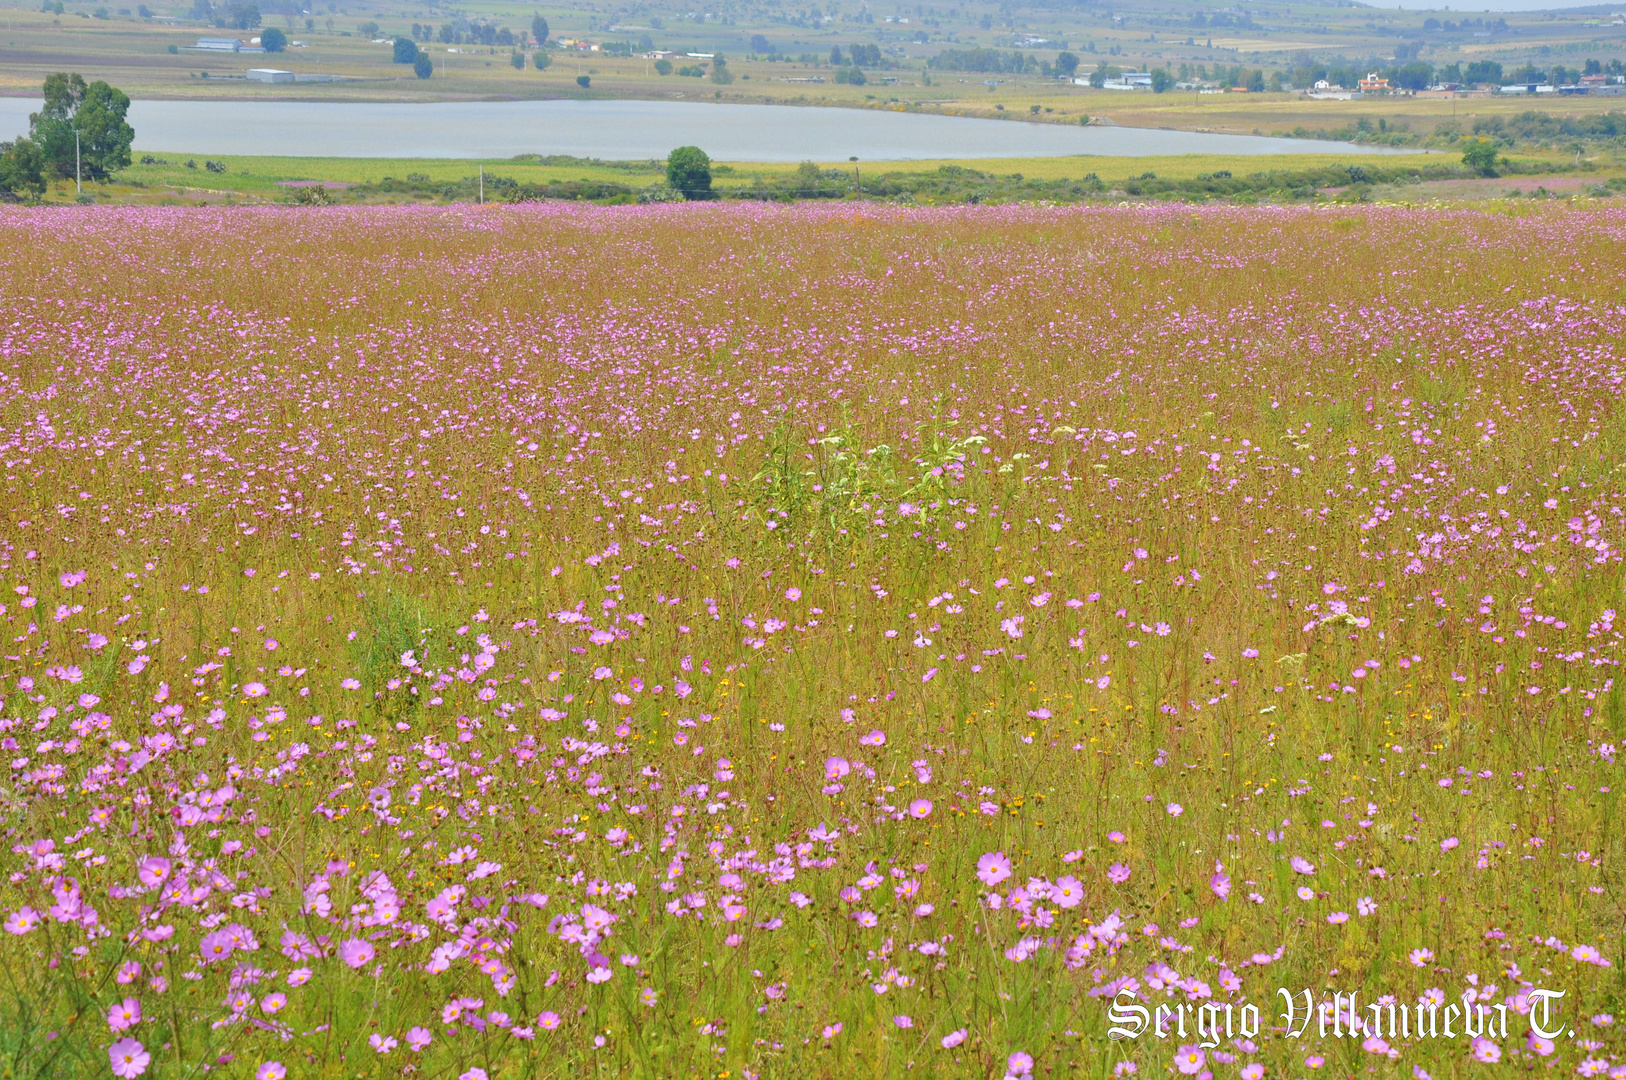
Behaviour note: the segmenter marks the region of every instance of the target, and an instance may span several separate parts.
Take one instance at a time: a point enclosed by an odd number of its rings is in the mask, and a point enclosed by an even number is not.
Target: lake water
[[[1190,154],[1381,153],[1381,149],[1331,142],[1131,128],[1071,126],[839,108],[621,100],[432,103],[428,104],[137,100],[129,109],[136,149],[189,154],[422,158],[505,158],[526,152],[628,160],[663,158],[677,145],[697,145],[719,160],[773,162],[963,158],[1038,157],[1082,155],[1153,156]],[[27,132],[28,114],[41,106],[38,100],[0,97],[0,141]]]

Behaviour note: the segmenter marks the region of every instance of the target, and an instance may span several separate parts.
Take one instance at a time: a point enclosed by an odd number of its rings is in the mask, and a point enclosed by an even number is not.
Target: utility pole
[[[483,205],[483,163],[479,168],[479,201],[480,205]]]
[[[854,163],[855,173],[855,193],[860,193],[860,179],[858,163],[858,156],[852,156],[849,160]]]
[[[75,170],[76,182],[76,195],[82,195],[81,169],[80,160],[80,133],[76,126],[74,129],[76,144],[76,166]]]

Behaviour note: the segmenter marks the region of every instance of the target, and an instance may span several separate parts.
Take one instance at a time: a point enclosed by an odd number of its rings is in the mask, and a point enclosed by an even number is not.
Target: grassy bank
[[[929,202],[1070,201],[1083,198],[1133,197],[1287,201],[1326,197],[1410,197],[1427,187],[1429,197],[1473,198],[1506,194],[1511,177],[1554,179],[1552,190],[1613,192],[1610,183],[1620,169],[1548,156],[1520,156],[1506,163],[1500,180],[1478,178],[1446,154],[1290,154],[1257,156],[1211,155],[932,160],[895,162],[715,163],[713,188],[721,198],[865,198]],[[214,158],[175,152],[137,153],[136,163],[107,185],[86,185],[91,201],[140,204],[289,202],[308,186],[325,185],[324,200],[339,202],[461,202],[481,199],[492,202],[548,198],[605,202],[637,202],[664,182],[664,163],[533,156],[476,160],[226,156]],[[71,203],[76,195],[71,181],[55,183],[46,201]]]

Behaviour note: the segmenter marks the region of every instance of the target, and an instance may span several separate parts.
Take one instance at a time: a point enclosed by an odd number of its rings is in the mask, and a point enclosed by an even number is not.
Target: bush
[[[433,74],[433,65],[427,53],[419,52],[413,62],[413,67],[416,78],[428,80]]]
[[[547,69],[552,63],[551,57],[545,52],[539,50],[534,54],[532,59],[535,69],[539,71]]]
[[[590,77],[586,75],[580,75],[576,77],[576,82],[579,87],[583,89],[587,89],[590,88]]]
[[[710,158],[699,147],[685,146],[673,150],[668,158],[666,169],[667,181],[671,188],[681,193],[685,199],[693,201],[707,200],[714,197],[711,187],[712,179]]]
[[[1462,158],[1463,164],[1477,171],[1481,176],[1492,177],[1496,175],[1497,150],[1494,144],[1486,140],[1480,139],[1472,142],[1465,148]]]
[[[525,67],[525,60],[524,55],[520,52],[516,51],[511,53],[510,62],[512,67],[517,70],[523,71]]]
[[[664,59],[658,59],[654,65],[654,69],[657,75],[664,76],[670,75],[673,70],[673,66],[670,60]]]
[[[38,145],[29,139],[23,138],[10,143],[0,143],[0,200],[24,199],[32,201],[43,196],[46,189],[44,174],[46,160]]]

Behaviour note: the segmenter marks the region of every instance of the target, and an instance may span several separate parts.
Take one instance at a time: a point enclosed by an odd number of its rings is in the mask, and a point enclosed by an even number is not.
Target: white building
[[[285,70],[261,68],[247,70],[245,74],[246,80],[264,83],[292,83],[296,81],[294,73]]]

